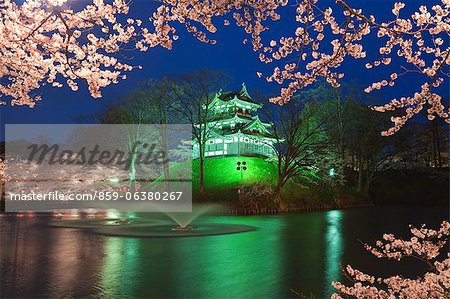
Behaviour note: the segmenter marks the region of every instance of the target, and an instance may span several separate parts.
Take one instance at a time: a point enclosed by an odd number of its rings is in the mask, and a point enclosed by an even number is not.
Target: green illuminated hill
[[[266,184],[275,184],[277,171],[276,164],[267,161],[262,158],[256,157],[232,156],[227,157],[213,157],[205,159],[205,189],[213,190],[228,189],[237,187],[243,185],[249,186],[262,182]],[[199,190],[199,160],[193,160],[192,170],[193,172],[193,187],[194,191]],[[242,162],[245,161],[247,169],[242,171],[243,172],[237,170],[237,162]]]
[[[263,158],[246,156],[226,156],[222,157],[210,157],[205,159],[205,193],[199,193],[200,181],[199,168],[199,159],[192,160],[192,179],[194,200],[204,200],[210,202],[224,203],[237,210],[267,209],[271,209],[275,207],[272,195],[252,197],[239,196],[238,189],[240,187],[260,186],[264,189],[263,185],[274,188],[277,182],[277,164],[274,162],[270,162]],[[292,207],[313,205],[315,206],[321,203],[330,203],[334,195],[331,186],[314,174],[307,174],[305,171],[305,175],[300,176],[288,182],[284,187],[281,195],[287,205]],[[191,167],[185,163],[173,164],[170,171],[171,176],[175,176],[178,168]],[[244,162],[245,160],[247,169],[242,171],[237,169],[237,162]]]

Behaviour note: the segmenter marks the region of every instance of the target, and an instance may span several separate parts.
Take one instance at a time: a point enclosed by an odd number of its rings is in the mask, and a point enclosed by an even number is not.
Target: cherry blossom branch
[[[101,97],[100,88],[116,82],[120,78],[126,78],[120,73],[134,69],[130,65],[121,63],[112,55],[121,50],[123,44],[130,43],[137,34],[136,29],[139,25],[124,25],[117,23],[117,17],[121,14],[128,14],[128,4],[122,0],[116,0],[111,4],[104,4],[102,0],[93,0],[93,3],[77,11],[70,10],[65,4],[66,0],[27,0],[24,4],[19,5],[10,0],[0,2],[0,79],[5,83],[0,86],[0,96],[12,97],[11,105],[26,105],[33,107],[41,98],[31,95],[32,91],[46,84],[51,84],[56,87],[62,87],[61,79],[65,79],[71,90],[78,90],[78,79],[86,82],[93,97]],[[27,24],[39,24],[30,30]],[[17,20],[27,20],[25,24],[17,23]],[[110,24],[111,28],[105,25]]]
[[[283,37],[280,41],[282,45],[274,52],[277,41],[271,41],[269,46],[263,47],[263,52],[271,53],[275,60],[285,59],[292,55],[298,55],[299,59],[296,63],[287,63],[284,68],[275,67],[273,74],[265,78],[270,82],[274,81],[282,85],[286,81],[290,82],[286,88],[282,88],[280,96],[270,99],[274,102],[282,104],[290,100],[297,90],[301,89],[315,82],[318,78],[323,77],[333,86],[340,86],[336,79],[344,76],[331,70],[339,67],[349,56],[356,59],[366,58],[366,53],[358,42],[370,34],[373,29],[378,30],[377,38],[389,37],[379,51],[382,57],[372,63],[366,63],[367,69],[384,65],[389,65],[393,58],[403,58],[421,74],[427,79],[422,86],[421,91],[412,97],[402,98],[400,102],[394,99],[384,106],[372,108],[378,111],[384,112],[390,110],[405,109],[406,115],[402,117],[392,117],[394,126],[388,130],[384,131],[382,135],[390,135],[396,132],[410,119],[421,111],[425,105],[430,107],[427,111],[429,119],[434,119],[436,114],[450,124],[449,113],[449,108],[442,105],[442,98],[431,90],[438,88],[443,82],[443,77],[448,78],[445,73],[441,72],[443,65],[449,65],[449,48],[443,48],[443,35],[449,36],[450,26],[448,17],[450,6],[450,1],[442,0],[442,5],[434,5],[431,10],[436,14],[432,15],[424,5],[409,19],[400,19],[400,10],[406,5],[396,2],[392,11],[395,16],[393,21],[382,23],[376,21],[374,16],[367,17],[360,9],[351,8],[344,0],[336,0],[337,5],[341,7],[344,17],[352,19],[348,23],[353,31],[349,32],[337,23],[338,16],[331,7],[322,10],[318,5],[319,0],[302,0],[297,6],[297,20],[304,25],[297,28],[295,33],[297,37]],[[403,74],[392,73],[389,80],[383,80],[372,84],[364,91],[371,92],[386,86],[394,86],[397,79]],[[333,49],[331,55],[320,49],[326,34],[330,36],[340,35],[345,39],[343,44],[332,40]],[[261,62],[272,63],[273,59],[260,54]],[[303,51],[307,45],[312,45],[312,50],[307,53]],[[397,55],[393,55],[393,47],[398,47]],[[423,53],[430,54],[428,58],[420,58]],[[426,45],[427,40],[432,43],[431,47]],[[418,49],[413,49],[413,44],[417,45]],[[308,56],[313,58],[307,63]],[[286,46],[286,40],[292,41]],[[327,26],[330,32],[324,31]],[[303,67],[306,72],[300,72]],[[411,69],[406,73],[413,73]],[[401,67],[406,70],[405,66]]]
[[[253,51],[257,52],[262,62],[276,64],[271,75],[266,76],[266,80],[287,86],[280,89],[280,96],[270,99],[281,105],[291,100],[295,93],[322,78],[336,88],[345,74],[337,71],[345,60],[351,59],[365,59],[367,54],[363,42],[376,31],[376,36],[383,44],[378,50],[380,58],[372,62],[364,63],[367,69],[390,65],[393,59],[400,61],[402,73],[390,73],[389,78],[373,83],[364,90],[370,92],[389,86],[393,87],[398,79],[406,74],[419,75],[424,78],[419,90],[412,96],[393,99],[386,104],[372,109],[383,112],[401,109],[406,113],[400,117],[392,117],[393,127],[385,131],[382,135],[391,135],[398,131],[406,122],[425,108],[429,119],[439,117],[450,123],[449,114],[450,108],[443,106],[440,88],[449,75],[442,67],[450,65],[448,39],[450,32],[450,0],[443,0],[430,8],[423,5],[409,18],[400,18],[400,11],[405,7],[404,3],[396,2],[392,10],[394,18],[386,22],[379,22],[375,17],[349,5],[346,0],[337,0],[334,7],[321,7],[320,0],[299,0],[294,6],[298,25],[290,36],[288,32],[278,40],[263,41],[263,35],[271,23],[280,19],[279,8],[287,5],[288,0],[163,0],[150,18],[151,26],[143,27],[141,20],[127,19],[126,25],[117,21],[117,17],[128,13],[130,3],[123,0],[115,0],[106,5],[103,0],[93,0],[91,4],[75,12],[68,7],[67,0],[27,0],[21,5],[15,4],[13,0],[4,0],[0,5],[0,80],[8,82],[0,87],[0,96],[12,97],[11,105],[27,105],[31,107],[40,99],[29,94],[47,83],[60,88],[62,78],[74,90],[78,89],[77,81],[85,81],[92,96],[96,98],[101,96],[100,89],[126,77],[123,72],[133,70],[133,66],[120,62],[115,55],[129,45],[129,49],[147,50],[152,47],[161,46],[170,50],[179,36],[174,25],[182,24],[188,32],[202,42],[213,44],[217,41],[207,36],[218,31],[214,23],[219,18],[225,18],[224,25],[229,25],[228,15],[249,35]],[[17,19],[41,25],[33,28],[17,23]],[[56,10],[58,14],[56,20],[52,20]]]
[[[349,298],[446,298],[450,296],[450,253],[445,254],[444,260],[439,261],[443,249],[447,242],[450,236],[450,223],[444,220],[439,230],[435,230],[429,229],[424,226],[420,228],[410,227],[412,237],[408,240],[399,239],[391,234],[383,234],[383,241],[377,241],[375,246],[364,244],[365,248],[374,255],[379,258],[393,259],[399,261],[406,257],[411,257],[419,260],[428,266],[429,271],[421,276],[414,279],[406,278],[400,275],[396,275],[386,278],[376,278],[372,276],[355,269],[349,265],[343,270],[344,275],[352,284],[352,286],[347,286],[340,282],[333,282],[332,284],[338,292],[332,295],[332,299]]]
[[[38,26],[37,26],[32,30],[31,30],[29,34],[28,34],[24,37],[17,41],[24,41],[30,37],[34,35],[34,33],[36,33],[54,14],[54,12],[51,12],[48,16],[43,19]]]

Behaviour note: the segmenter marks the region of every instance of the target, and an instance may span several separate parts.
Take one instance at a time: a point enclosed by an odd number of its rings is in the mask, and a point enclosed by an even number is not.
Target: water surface
[[[46,225],[48,218],[42,217],[29,218],[1,217],[1,256],[1,297],[42,297],[51,298],[74,297],[137,298],[142,297],[164,298],[276,298],[297,297],[291,290],[320,298],[329,297],[332,292],[331,281],[342,280],[341,265],[351,264],[364,271],[379,275],[398,273],[414,277],[425,269],[418,261],[396,262],[379,260],[364,250],[360,242],[372,242],[386,232],[407,236],[408,225],[426,223],[436,227],[443,220],[448,218],[448,208],[405,207],[380,207],[270,216],[216,216],[200,217],[196,222],[234,223],[256,226],[258,230],[244,233],[218,236],[183,238],[137,238],[101,236],[80,229],[64,228],[51,228]]]

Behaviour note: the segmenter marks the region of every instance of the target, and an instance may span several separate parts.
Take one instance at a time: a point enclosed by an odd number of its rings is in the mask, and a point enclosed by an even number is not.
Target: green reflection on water
[[[341,276],[341,272],[340,265],[343,249],[344,244],[343,239],[342,226],[343,212],[339,210],[334,210],[326,212],[325,217],[326,222],[325,235],[325,283],[328,283],[325,287],[327,291],[327,295],[331,295],[334,291],[334,289],[331,285],[331,282],[334,281],[340,280]]]
[[[139,264],[140,255],[138,253],[139,242],[138,239],[113,237],[105,237],[104,248],[103,247],[104,257],[103,263],[101,270],[100,284],[103,292],[102,297],[111,298],[123,298],[131,296],[135,293],[138,272],[136,268]]]
[[[265,232],[263,236],[260,231],[231,235],[227,238],[223,238],[217,237],[212,243],[212,240],[202,240],[201,253],[205,258],[205,267],[199,270],[199,274],[203,276],[203,282],[200,286],[199,297],[219,298],[224,294],[228,294],[232,297],[238,297],[248,293],[249,288],[252,288],[256,297],[272,298],[280,294],[281,279],[284,266],[282,263],[283,244],[280,240],[280,235],[279,231],[283,224],[284,219],[280,218],[269,219],[263,223],[257,220],[250,218],[241,218],[238,223],[249,225],[264,226]],[[217,264],[217,256],[225,257],[225,259],[221,258],[222,263]],[[186,267],[185,271],[189,271]]]
[[[261,244],[261,231],[257,231],[221,236],[195,238],[191,244],[187,244],[186,240],[180,240],[179,254],[185,257],[182,263],[176,265],[176,281],[186,281],[184,287],[179,288],[176,297],[221,298],[226,294],[228,298],[244,297],[249,295],[261,298],[269,298],[278,297],[283,290],[280,290],[284,267],[282,263],[283,244],[280,240],[280,230],[283,226],[284,219],[277,217],[263,221],[251,217],[231,218],[223,217],[214,219],[216,223],[220,222],[227,223],[232,222],[247,225],[259,226],[264,225],[264,233],[267,237]]]

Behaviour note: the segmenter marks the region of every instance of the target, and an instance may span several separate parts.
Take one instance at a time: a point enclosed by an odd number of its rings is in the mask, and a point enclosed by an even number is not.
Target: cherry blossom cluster
[[[85,81],[92,96],[96,98],[101,96],[100,89],[125,77],[124,72],[132,70],[132,66],[119,60],[114,54],[120,50],[137,36],[136,24],[141,21],[130,20],[125,25],[117,21],[118,16],[126,15],[129,9],[128,4],[123,0],[115,0],[110,4],[105,4],[103,0],[93,0],[92,4],[84,5],[80,10],[74,10],[67,4],[67,0],[27,0],[20,5],[11,0],[2,0],[0,4],[0,79],[2,83],[0,87],[0,96],[12,98],[10,105],[26,105],[33,107],[40,98],[34,91],[43,85],[50,84],[55,87],[61,87],[65,82],[72,90],[77,91],[79,81]],[[4,99],[1,104],[7,104]]]
[[[433,120],[437,116],[442,118],[450,124],[449,109],[442,104],[443,98],[432,90],[442,85],[449,76],[446,69],[450,63],[450,49],[448,43],[443,42],[448,39],[450,31],[450,22],[449,18],[450,8],[450,1],[443,0],[441,5],[434,5],[430,9],[425,6],[420,6],[419,11],[414,13],[410,19],[400,18],[400,10],[406,6],[402,3],[396,3],[392,11],[396,19],[388,23],[379,24],[377,36],[386,39],[385,45],[379,48],[380,59],[365,65],[369,68],[390,64],[392,59],[401,59],[408,66],[402,66],[401,73],[393,72],[388,78],[374,83],[365,89],[366,93],[376,89],[380,89],[386,86],[394,86],[397,79],[402,75],[414,73],[422,77],[423,83],[420,89],[412,96],[392,100],[386,105],[372,108],[378,111],[394,110],[402,107],[406,112],[404,116],[391,118],[394,126],[382,134],[391,135],[397,131],[411,118],[416,114],[420,113],[424,107],[429,107],[426,111],[429,120]]]
[[[0,159],[0,182],[5,182],[6,178],[5,169],[6,168],[5,165],[5,161],[2,159]]]
[[[296,12],[295,20],[298,24],[291,34],[285,34],[277,40],[263,41],[263,34],[273,22],[281,19],[279,8],[288,4],[288,0],[163,0],[149,18],[150,24],[127,17],[130,3],[120,0],[92,0],[91,4],[70,3],[66,0],[26,0],[22,5],[10,0],[2,0],[0,7],[0,97],[12,98],[11,104],[34,106],[40,96],[31,94],[46,83],[59,88],[65,83],[73,90],[77,90],[79,81],[85,81],[92,96],[96,98],[101,96],[100,89],[125,78],[124,72],[132,70],[133,66],[124,62],[119,52],[125,48],[145,51],[152,47],[161,46],[170,50],[179,37],[176,27],[181,23],[188,32],[202,42],[214,44],[216,40],[211,37],[218,29],[216,24],[220,19],[224,25],[231,25],[230,18],[248,34],[252,47],[262,62],[275,64],[272,74],[266,76],[266,80],[287,86],[281,88],[280,95],[270,100],[282,105],[290,100],[297,91],[323,78],[335,88],[344,75],[339,69],[345,61],[352,59],[364,59],[370,55],[362,42],[375,36],[382,44],[375,51],[378,58],[365,63],[367,70],[382,67],[388,68],[393,60],[401,64],[401,71],[393,72],[387,77],[373,83],[364,90],[368,92],[395,85],[398,79],[406,74],[418,76],[422,81],[420,89],[413,95],[391,100],[388,104],[372,108],[378,111],[406,110],[404,115],[391,118],[395,126],[382,133],[388,135],[394,134],[411,118],[425,109],[430,120],[439,117],[450,123],[449,108],[444,105],[440,93],[449,75],[447,71],[450,61],[448,39],[450,32],[450,0],[441,0],[440,4],[429,7],[423,5],[411,16],[407,18],[400,16],[405,4],[400,2],[394,4],[391,20],[383,22],[347,4],[345,0],[336,0],[333,7],[320,7],[320,0],[299,0],[294,5]],[[7,104],[4,99],[0,104]]]
[[[344,269],[344,273],[353,283],[351,287],[339,282],[333,282],[332,284],[338,291],[338,293],[333,294],[332,298],[336,299],[345,297],[360,298],[448,298],[450,295],[450,253],[443,253],[442,250],[449,238],[450,234],[450,223],[444,220],[439,230],[430,229],[423,226],[419,228],[410,227],[412,236],[409,240],[397,239],[393,234],[384,234],[382,240],[376,242],[376,246],[365,245],[366,249],[379,258],[385,258],[399,260],[406,257],[412,257],[423,261],[427,266],[429,270],[423,275],[414,279],[407,278],[397,275],[386,278],[378,278],[364,273],[349,266]],[[443,256],[443,261],[438,260],[440,256]]]
[[[426,111],[430,120],[438,116],[450,123],[449,108],[442,105],[442,97],[432,90],[438,88],[449,76],[446,69],[450,63],[448,40],[450,32],[450,0],[442,0],[442,5],[435,5],[430,8],[423,5],[409,18],[400,18],[400,11],[406,5],[397,1],[392,11],[395,18],[388,22],[378,22],[373,15],[365,15],[361,9],[352,8],[343,0],[336,0],[336,7],[321,8],[318,4],[321,0],[301,0],[297,6],[296,20],[299,24],[292,36],[270,41],[267,46],[260,47],[260,60],[267,63],[276,62],[285,66],[276,66],[272,74],[266,77],[267,81],[282,84],[287,83],[287,87],[281,88],[281,95],[270,100],[282,105],[291,99],[296,91],[316,82],[318,78],[323,78],[334,87],[340,86],[338,80],[345,75],[337,70],[347,58],[364,59],[368,54],[363,46],[364,39],[376,35],[383,45],[377,49],[379,58],[366,64],[367,69],[390,65],[393,59],[405,64],[400,72],[392,72],[389,77],[369,85],[364,91],[369,92],[388,86],[394,86],[397,79],[406,74],[415,74],[423,79],[423,84],[420,91],[409,97],[405,97],[400,100],[394,99],[384,106],[372,108],[378,111],[394,110],[404,108],[406,112],[405,116],[392,118],[394,126],[381,134],[390,136],[397,131],[412,117],[425,107],[429,107]]]
[[[0,97],[12,98],[10,105],[26,105],[33,107],[40,97],[31,93],[46,84],[61,88],[65,82],[75,92],[78,88],[78,82],[85,81],[93,98],[101,97],[100,89],[126,77],[124,72],[132,70],[133,66],[118,59],[120,51],[125,48],[145,51],[152,47],[161,46],[171,50],[173,42],[177,39],[175,24],[183,24],[188,32],[203,42],[215,43],[215,39],[208,39],[206,32],[213,33],[218,30],[213,23],[214,18],[232,14],[238,26],[244,27],[246,31],[254,37],[255,43],[260,41],[259,34],[267,28],[263,23],[267,20],[277,20],[280,16],[274,11],[281,5],[286,5],[286,0],[264,0],[250,1],[246,0],[186,1],[169,0],[163,1],[150,18],[152,26],[143,29],[142,21],[125,17],[129,10],[129,3],[124,0],[110,0],[108,5],[105,0],[92,0],[91,4],[70,3],[66,0],[27,0],[21,5],[11,0],[0,1],[0,77],[2,81],[0,88]],[[0,104],[7,104],[6,100],[1,100]],[[77,11],[72,7],[81,7]]]
[[[336,87],[340,86],[337,79],[343,78],[344,74],[336,72],[336,68],[340,66],[348,54],[355,58],[364,58],[366,54],[363,50],[362,45],[358,43],[362,36],[370,32],[370,26],[366,23],[357,24],[350,16],[346,16],[345,25],[341,26],[333,14],[332,8],[321,9],[316,5],[318,0],[304,0],[299,3],[296,10],[296,20],[299,24],[293,36],[287,37],[281,37],[279,41],[271,40],[269,45],[263,48],[259,56],[261,61],[268,63],[284,60],[289,62],[282,67],[275,67],[272,75],[266,78],[269,82],[275,81],[280,84],[288,82],[288,87],[281,89],[281,95],[270,100],[282,104],[290,100],[297,90],[301,89],[315,82],[320,77],[326,78],[327,82]],[[325,35],[336,36],[330,43],[332,50],[328,54],[323,46]],[[292,63],[293,57],[297,57],[296,61]],[[303,67],[304,72],[299,68]]]
[[[190,0],[163,0],[162,5],[157,8],[151,19],[155,28],[154,33],[146,32],[145,38],[141,43],[153,44],[158,43],[163,46],[170,49],[172,46],[172,40],[177,40],[176,30],[174,26],[178,23],[182,24],[186,27],[187,31],[201,41],[207,43],[215,44],[216,40],[209,37],[207,33],[213,33],[217,32],[217,28],[213,21],[220,17],[225,17],[230,14],[233,18],[237,26],[244,28],[245,32],[251,36],[255,52],[263,47],[261,41],[261,33],[266,30],[268,21],[275,21],[280,19],[280,15],[276,11],[279,7],[287,4],[288,0],[214,0],[210,1],[198,0],[194,1]],[[230,20],[225,18],[222,23],[225,25],[230,25]]]
[[[214,44],[216,40],[210,39],[206,33],[216,33],[217,27],[213,24],[216,18],[232,14],[237,26],[243,27],[246,33],[250,35],[253,48],[259,55],[261,62],[278,64],[271,75],[266,77],[267,81],[282,84],[287,83],[287,87],[282,88],[279,96],[270,100],[282,105],[291,99],[295,92],[315,82],[321,77],[334,87],[340,86],[338,80],[344,77],[344,73],[338,72],[338,68],[349,58],[364,59],[367,55],[362,43],[365,38],[374,33],[383,44],[378,50],[379,59],[365,64],[368,69],[389,65],[393,59],[406,62],[407,67],[402,66],[402,72],[398,73],[394,72],[387,78],[372,84],[364,90],[368,92],[388,86],[394,86],[397,79],[407,73],[415,73],[423,78],[424,82],[420,90],[410,97],[404,97],[400,101],[393,99],[387,105],[372,108],[379,111],[405,109],[406,114],[401,117],[392,117],[394,126],[381,134],[390,136],[397,131],[410,119],[427,105],[427,113],[430,120],[438,116],[449,122],[449,108],[442,105],[442,97],[432,90],[438,88],[448,76],[445,68],[450,62],[450,49],[446,43],[450,30],[450,20],[449,16],[450,0],[442,0],[442,5],[435,5],[430,8],[423,6],[409,18],[400,18],[400,11],[406,5],[397,1],[392,10],[394,20],[386,22],[378,22],[373,15],[366,16],[361,9],[352,8],[343,0],[337,0],[334,12],[332,7],[321,8],[318,4],[320,0],[303,0],[296,3],[296,20],[299,25],[291,36],[284,36],[277,40],[272,40],[266,45],[262,40],[262,33],[268,29],[267,21],[275,21],[281,19],[277,9],[288,4],[285,0],[248,1],[244,0],[214,1],[165,0],[153,15],[154,34],[146,31],[144,40],[139,43],[139,47],[159,44],[169,49],[172,47],[172,41],[178,38],[173,23],[180,23],[185,25],[188,31],[201,41]],[[225,19],[224,24],[229,25],[230,21]],[[262,77],[262,73],[257,74]]]
[[[21,193],[24,189],[28,192],[35,192],[46,193],[54,191],[56,187],[59,191],[74,193],[90,192],[99,189],[107,191],[120,191],[124,190],[129,191],[129,186],[127,181],[127,177],[123,170],[112,166],[99,165],[88,167],[78,166],[58,167],[57,171],[52,167],[24,160],[8,158],[6,161],[0,159],[0,181],[6,183],[8,188],[8,192]],[[53,173],[53,177],[43,180],[42,173]],[[118,183],[110,183],[109,178],[122,178]]]

